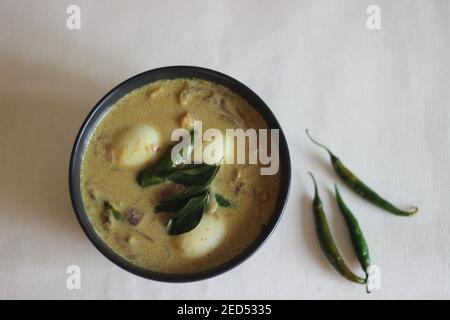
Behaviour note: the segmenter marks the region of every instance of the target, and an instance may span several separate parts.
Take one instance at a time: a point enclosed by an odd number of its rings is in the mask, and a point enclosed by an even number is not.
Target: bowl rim
[[[236,267],[253,255],[268,239],[280,221],[287,203],[289,195],[291,175],[291,167],[290,156],[286,139],[283,131],[275,116],[270,109],[258,95],[241,82],[227,75],[214,70],[196,66],[176,65],[148,70],[122,81],[102,97],[94,106],[84,120],[78,132],[71,152],[69,168],[69,189],[72,206],[79,224],[90,241],[106,258],[121,268],[135,275],[151,280],[174,283],[190,282],[208,279],[224,273]],[[279,137],[280,167],[281,173],[280,186],[275,207],[269,220],[265,225],[258,237],[244,250],[233,258],[216,267],[195,273],[185,274],[175,274],[155,272],[135,265],[112,250],[100,237],[95,231],[91,224],[84,208],[80,190],[80,166],[84,152],[93,131],[102,118],[118,100],[128,93],[144,85],[160,80],[177,78],[197,78],[223,85],[247,100],[249,104],[264,118],[270,129],[279,129]],[[154,80],[148,81],[149,78],[155,78]]]

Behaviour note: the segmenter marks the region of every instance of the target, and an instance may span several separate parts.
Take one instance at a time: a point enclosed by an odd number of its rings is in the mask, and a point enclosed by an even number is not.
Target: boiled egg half
[[[126,167],[134,167],[142,165],[151,160],[155,156],[160,144],[160,136],[157,130],[150,126],[149,125],[141,124],[125,130],[118,135],[115,141],[113,149],[114,157],[115,161],[121,166]]]

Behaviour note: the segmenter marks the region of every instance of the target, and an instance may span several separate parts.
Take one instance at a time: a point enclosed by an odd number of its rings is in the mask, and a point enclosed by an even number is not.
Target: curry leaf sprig
[[[161,158],[156,162],[148,167],[143,169],[139,172],[137,176],[137,180],[138,184],[142,187],[147,187],[153,185],[158,184],[168,179],[169,173],[173,171],[178,167],[182,165],[183,161],[182,162],[183,157],[181,153],[177,155],[176,159],[172,159],[171,148],[169,148]]]
[[[191,185],[188,189],[167,199],[160,201],[155,208],[155,213],[162,212],[175,212],[175,214],[170,220],[167,226],[167,232],[171,235],[179,235],[193,230],[200,222],[204,212],[207,210],[211,197],[211,184],[220,169],[220,164],[212,165],[202,164],[190,167],[185,170],[178,171],[177,176],[177,182],[186,185]],[[200,184],[193,184],[197,182]]]
[[[206,193],[208,185],[201,185],[193,186],[188,189],[169,198],[162,200],[155,206],[154,211],[155,213],[162,212],[175,212],[179,210],[184,207],[191,198],[199,196]]]
[[[137,183],[142,187],[146,187],[157,184],[167,180],[187,186],[188,189],[167,199],[161,200],[154,208],[154,213],[165,212],[171,212],[175,213],[167,225],[167,232],[172,235],[179,235],[193,230],[200,222],[204,212],[207,210],[212,197],[215,197],[218,205],[224,207],[232,207],[233,203],[229,200],[218,194],[214,194],[211,190],[211,184],[220,169],[220,162],[212,165],[203,163],[199,164],[186,164],[185,161],[192,153],[195,142],[195,132],[191,132],[191,139],[189,145],[175,156],[172,155],[172,148],[168,148],[161,158],[156,162],[148,167],[140,171],[137,176]]]
[[[167,230],[168,234],[173,235],[178,235],[189,232],[195,228],[200,222],[202,218],[203,214],[207,208],[210,200],[210,191],[208,187],[208,190],[203,194],[199,196],[195,197],[189,199],[185,206],[174,215],[170,220],[167,225]]]
[[[192,153],[195,141],[195,132],[191,132],[191,139],[189,145],[173,156],[172,151],[173,146],[167,149],[160,159],[154,163],[140,171],[139,172],[136,179],[138,184],[142,187],[147,187],[153,185],[158,184],[166,180],[171,180],[177,182],[176,179],[180,179],[176,173],[176,169],[184,167],[185,161],[190,155]]]

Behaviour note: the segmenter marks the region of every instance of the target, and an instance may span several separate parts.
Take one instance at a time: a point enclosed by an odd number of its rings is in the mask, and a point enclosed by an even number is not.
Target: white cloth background
[[[450,64],[450,1],[412,1],[362,0],[340,1],[77,1],[22,1],[2,0],[0,7],[0,298],[142,298],[146,299],[179,298],[312,298],[359,299],[450,298],[450,202],[449,197],[450,165]],[[226,73],[245,83],[264,99],[278,118],[288,139],[293,167],[290,198],[283,219],[269,241],[248,261],[224,275],[202,282],[182,284],[165,284],[142,279],[123,271],[104,258],[88,241],[75,219],[69,200],[67,177],[70,150],[77,131],[91,107],[112,87],[126,78],[152,68],[179,64],[203,66]],[[419,205],[421,212],[413,218],[396,217],[371,206],[342,186],[343,196],[359,219],[371,249],[373,262],[382,269],[382,289],[367,296],[363,287],[349,283],[332,270],[320,251],[314,230],[311,210],[312,184],[306,173],[310,169],[316,174],[329,219],[339,245],[352,268],[359,270],[344,225],[331,196],[332,183],[337,180],[330,168],[326,154],[308,141],[303,132],[308,127],[316,138],[332,147],[345,163],[374,188],[400,206]],[[66,267],[79,264],[82,272],[82,290],[72,292],[66,288]],[[81,6],[82,30],[66,29],[66,8],[70,3]],[[366,9],[371,3],[381,7],[381,30],[371,31],[366,26]]]

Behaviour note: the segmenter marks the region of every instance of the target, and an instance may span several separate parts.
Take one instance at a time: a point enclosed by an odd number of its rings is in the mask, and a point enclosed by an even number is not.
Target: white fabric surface
[[[200,298],[286,298],[339,299],[450,298],[450,203],[449,199],[450,173],[449,94],[450,74],[450,1],[412,1],[362,0],[340,1],[81,1],[22,1],[2,0],[0,4],[0,283],[0,298],[141,298],[145,299]],[[114,85],[133,75],[156,67],[181,64],[203,66],[226,73],[245,83],[264,99],[278,118],[288,139],[293,166],[290,198],[283,219],[269,241],[248,261],[224,275],[205,281],[183,284],[165,284],[138,278],[113,265],[91,245],[76,221],[69,200],[67,177],[70,151],[77,131],[91,107]],[[330,169],[326,154],[308,141],[303,132],[308,127],[316,138],[332,147],[345,163],[374,188],[400,206],[419,205],[422,211],[414,218],[395,217],[368,204],[342,186],[343,196],[359,219],[370,246],[373,260],[382,270],[382,288],[368,296],[362,287],[349,283],[332,270],[321,253],[314,231],[311,209],[312,184],[306,173],[310,169],[316,174],[329,219],[339,245],[353,269],[358,270],[343,223],[330,192],[336,177]],[[81,6],[83,29],[72,31],[66,28],[66,7],[74,3]],[[80,266],[82,272],[81,291],[66,289],[66,267],[73,264]],[[366,28],[366,9],[371,3],[381,7],[381,30],[371,31]]]

